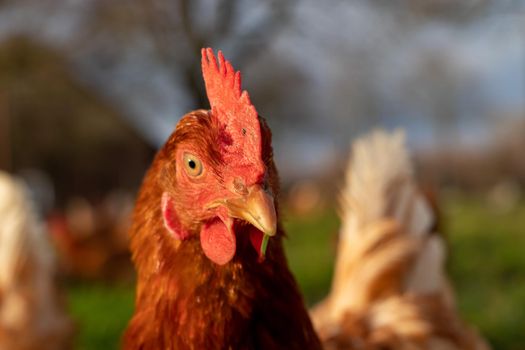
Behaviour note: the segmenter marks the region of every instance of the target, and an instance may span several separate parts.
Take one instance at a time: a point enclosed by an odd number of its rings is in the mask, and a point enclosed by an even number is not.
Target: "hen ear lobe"
[[[168,192],[164,192],[162,196],[161,203],[161,209],[165,228],[177,239],[184,240],[188,238],[189,234],[182,226],[177,215],[176,210],[173,199]]]

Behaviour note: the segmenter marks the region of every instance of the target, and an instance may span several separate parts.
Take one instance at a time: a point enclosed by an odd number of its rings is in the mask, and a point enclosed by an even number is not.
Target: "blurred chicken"
[[[436,218],[430,204],[414,182],[412,165],[405,146],[404,134],[400,132],[388,133],[377,131],[355,142],[353,149],[353,155],[346,174],[346,186],[342,193],[342,222],[333,282],[330,295],[311,311],[314,325],[326,349],[410,349],[419,350],[488,349],[486,343],[471,329],[460,320],[455,307],[453,293],[444,271],[446,252],[443,237],[434,231]]]
[[[38,220],[22,184],[0,171],[0,350],[43,350],[50,349],[57,350],[70,348],[73,326],[63,309],[54,281],[55,268],[51,249],[44,231]]]
[[[110,281],[132,279],[133,271],[129,255],[127,233],[130,221],[130,215],[133,205],[132,198],[123,192],[113,192],[101,202],[94,205],[82,198],[74,198],[70,200],[63,212],[57,210],[48,217],[47,225],[58,256],[59,273],[71,278],[92,279],[104,279]]]

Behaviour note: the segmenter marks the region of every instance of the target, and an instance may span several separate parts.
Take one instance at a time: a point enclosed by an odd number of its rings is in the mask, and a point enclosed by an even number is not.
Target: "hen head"
[[[164,226],[174,238],[182,244],[188,239],[199,235],[202,250],[209,259],[220,265],[228,263],[235,256],[237,234],[248,235],[260,258],[264,257],[268,238],[275,235],[277,223],[274,196],[277,190],[276,170],[273,164],[270,131],[255,110],[246,91],[241,92],[241,77],[219,51],[217,61],[211,49],[202,49],[202,69],[211,111],[200,110],[192,112],[183,117],[159,154],[164,160],[159,180],[162,191],[161,209]]]

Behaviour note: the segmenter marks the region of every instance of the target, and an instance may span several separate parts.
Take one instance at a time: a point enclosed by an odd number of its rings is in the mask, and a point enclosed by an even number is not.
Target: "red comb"
[[[226,61],[221,51],[218,51],[218,63],[211,48],[202,49],[202,69],[208,98],[212,109],[217,108],[223,112],[243,112],[246,116],[246,118],[250,117],[255,120],[257,119],[257,113],[250,101],[249,94],[245,91],[241,91],[241,75],[239,71],[235,72],[230,62]]]
[[[237,154],[240,158],[241,163],[247,163],[251,160],[260,159],[261,155],[261,137],[259,121],[257,112],[251,102],[247,92],[241,90],[241,75],[239,71],[235,72],[230,62],[226,61],[221,51],[218,51],[218,62],[211,48],[202,49],[202,70],[206,88],[207,95],[211,106],[213,116],[217,118],[220,124],[224,127],[228,137],[232,141],[227,145],[228,150],[230,154]]]

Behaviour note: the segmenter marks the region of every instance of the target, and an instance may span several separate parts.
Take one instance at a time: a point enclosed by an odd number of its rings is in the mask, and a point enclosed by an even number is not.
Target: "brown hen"
[[[276,200],[279,193],[277,173],[273,160],[270,130],[251,104],[247,92],[241,92],[240,77],[219,51],[218,63],[211,49],[203,50],[202,65],[211,111],[200,110],[189,113],[180,120],[174,132],[156,157],[143,183],[136,206],[131,233],[131,249],[138,276],[135,312],[124,336],[124,349],[321,349],[296,283],[287,265],[282,244],[283,235]]]

